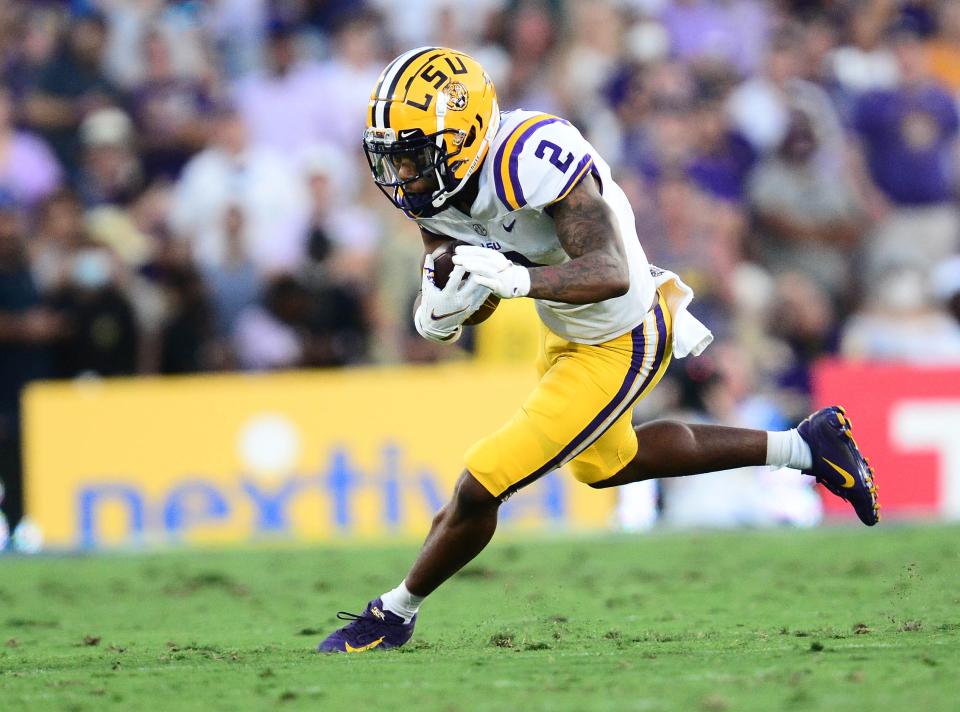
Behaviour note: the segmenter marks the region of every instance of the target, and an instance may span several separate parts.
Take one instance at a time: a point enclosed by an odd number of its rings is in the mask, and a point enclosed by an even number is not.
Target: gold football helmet
[[[374,181],[393,203],[412,217],[427,217],[437,214],[482,164],[499,124],[500,115],[493,83],[480,65],[468,55],[447,48],[421,47],[404,53],[391,62],[381,74],[371,96],[363,144]],[[404,192],[404,186],[422,178],[435,182],[435,188],[429,193]],[[401,177],[399,169],[402,162],[412,162],[416,169],[416,176]]]

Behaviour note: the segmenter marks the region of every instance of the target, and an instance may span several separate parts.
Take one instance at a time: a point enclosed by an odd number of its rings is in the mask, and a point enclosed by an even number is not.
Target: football
[[[445,287],[454,268],[453,257],[457,246],[470,244],[459,240],[450,240],[442,245],[433,252],[434,264],[434,284],[441,289]],[[481,323],[490,317],[496,309],[500,300],[496,295],[490,295],[477,311],[463,322],[467,325],[475,325]],[[464,278],[465,280],[469,273],[465,273]]]

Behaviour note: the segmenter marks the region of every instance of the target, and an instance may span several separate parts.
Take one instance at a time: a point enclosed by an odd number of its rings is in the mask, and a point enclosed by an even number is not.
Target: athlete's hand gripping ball
[[[483,285],[471,275],[463,279],[466,269],[460,266],[454,267],[444,288],[440,289],[433,283],[434,259],[432,253],[425,258],[421,287],[421,302],[414,316],[415,325],[421,336],[432,341],[449,343],[457,340],[461,334],[463,322],[481,307],[490,294],[490,289]]]
[[[498,297],[507,299],[526,296],[530,290],[530,278],[528,269],[512,262],[502,254],[490,248],[475,246],[457,246],[453,260],[454,264],[465,269],[476,282],[488,288]]]

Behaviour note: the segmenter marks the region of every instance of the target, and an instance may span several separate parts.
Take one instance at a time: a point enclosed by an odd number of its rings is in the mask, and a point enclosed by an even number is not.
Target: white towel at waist
[[[672,317],[673,333],[673,355],[679,359],[691,354],[695,356],[700,355],[713,340],[713,335],[707,327],[686,310],[694,296],[693,290],[674,273],[651,265],[650,270],[657,288],[663,296]]]

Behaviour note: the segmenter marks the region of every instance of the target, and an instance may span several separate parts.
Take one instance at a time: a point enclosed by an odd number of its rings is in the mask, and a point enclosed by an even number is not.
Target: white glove
[[[421,300],[413,318],[418,332],[426,339],[437,342],[452,343],[460,337],[462,330],[462,323],[482,306],[490,294],[490,289],[480,284],[471,276],[466,280],[462,280],[466,270],[462,267],[455,265],[443,290],[436,287],[433,280],[434,262],[432,255],[427,255],[424,264],[421,288]]]
[[[453,259],[454,264],[465,269],[476,282],[490,289],[496,296],[506,299],[525,296],[529,293],[531,283],[528,269],[512,262],[503,255],[495,250],[483,247],[458,245]]]

